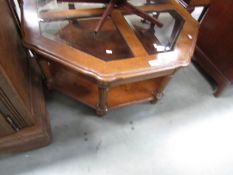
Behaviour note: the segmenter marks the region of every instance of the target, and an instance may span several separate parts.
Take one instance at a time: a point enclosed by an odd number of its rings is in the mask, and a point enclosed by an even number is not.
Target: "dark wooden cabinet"
[[[1,28],[0,33],[0,110],[0,151],[20,151],[27,150],[45,145],[50,142],[50,129],[42,91],[40,72],[34,60],[29,58],[28,51],[23,47],[17,26],[17,24],[8,5],[6,0],[0,0],[0,10],[1,14],[0,23]]]
[[[220,95],[223,90],[229,85],[233,83],[233,10],[232,12],[233,6],[233,0],[226,0],[222,1],[216,0],[212,0],[208,12],[201,25],[195,53],[196,58],[195,59],[199,64],[216,82],[218,86],[215,93],[215,97],[216,96]]]

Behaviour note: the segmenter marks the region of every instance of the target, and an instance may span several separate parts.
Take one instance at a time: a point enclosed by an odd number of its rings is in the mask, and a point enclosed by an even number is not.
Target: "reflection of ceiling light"
[[[152,4],[156,3],[152,0],[149,2]]]
[[[188,37],[191,41],[193,39],[192,35],[189,34]]]
[[[25,10],[24,14],[25,20],[26,21],[30,24],[29,25],[33,26],[37,26],[38,25],[38,21],[40,21],[36,13],[33,11],[27,10],[29,11]]]
[[[167,51],[171,50],[170,49],[170,47],[168,46],[164,49]]]
[[[38,21],[43,22],[44,20],[42,18],[38,18]]]
[[[153,67],[168,65],[172,64],[173,63],[178,60],[178,59],[180,56],[180,51],[181,50],[177,49],[171,52],[165,52],[161,54],[161,53],[156,55],[158,56],[155,59],[148,61],[148,64]]]
[[[112,50],[106,50],[106,54],[112,54]]]
[[[157,15],[157,12],[153,12],[152,15],[155,16]]]
[[[31,50],[28,50],[28,52],[31,58],[34,58],[34,55]]]
[[[153,43],[154,48],[159,52],[161,52],[165,50],[165,46],[154,44]]]

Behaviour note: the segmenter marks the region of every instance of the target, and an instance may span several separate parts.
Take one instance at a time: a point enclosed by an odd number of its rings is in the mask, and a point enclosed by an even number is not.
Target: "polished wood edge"
[[[214,94],[217,98],[223,92],[225,88],[231,84],[229,80],[225,77],[219,69],[212,63],[210,58],[197,46],[196,45],[196,49],[194,55],[194,61],[198,63],[198,64],[203,70],[205,72],[215,80],[218,85],[218,86]]]
[[[122,82],[127,79],[134,79],[139,77],[146,77],[149,75],[154,74],[158,74],[158,73],[167,71],[175,69],[181,67],[185,67],[189,65],[191,61],[191,56],[192,56],[193,51],[191,48],[191,52],[187,52],[184,56],[189,56],[190,60],[183,60],[179,62],[176,63],[176,65],[170,65],[166,67],[155,69],[152,67],[145,70],[128,71],[128,72],[108,74],[103,74],[90,69],[83,69],[85,68],[78,66],[80,65],[75,65],[71,62],[66,61],[60,57],[53,55],[50,53],[44,51],[40,50],[35,50],[35,52],[36,52],[43,56],[43,59],[47,59],[47,61],[51,62],[51,60],[55,62],[55,63],[59,63],[63,65],[67,68],[81,73],[88,77],[94,78],[97,82],[99,84],[104,86],[108,86],[112,84],[120,84],[117,82]],[[153,60],[157,57],[153,55],[146,57],[142,58],[148,61]],[[27,45],[25,46],[29,48],[33,50],[35,49],[29,45],[25,44]],[[193,44],[193,47],[195,47],[195,44]],[[113,65],[114,61],[112,61]],[[139,59],[140,57],[136,58]],[[194,38],[196,41],[195,37]]]
[[[33,94],[32,98],[37,100],[33,100],[34,102],[33,107],[34,105],[34,111],[33,116],[35,119],[35,123],[33,126],[23,129],[15,134],[0,138],[0,153],[9,153],[26,151],[48,145],[51,141],[51,131],[49,118],[43,96],[42,91],[41,77],[39,75],[37,70],[37,73],[33,74],[32,79],[32,85],[33,83],[34,87],[32,90],[32,94]]]
[[[109,84],[110,82],[123,80],[128,78],[132,78],[139,75],[146,75],[157,72],[186,66],[190,63],[192,54],[195,46],[194,41],[192,48],[185,52],[181,59],[175,61],[174,65],[168,65],[165,67],[159,67],[155,68],[149,66],[148,61],[156,59],[158,57],[155,55],[151,55],[147,57],[141,57],[130,59],[125,60],[120,74],[114,71],[116,69],[115,64],[117,61],[108,62],[104,62],[100,60],[91,58],[90,55],[82,53],[72,48],[67,48],[68,52],[64,52],[63,45],[56,43],[56,49],[52,49],[55,47],[54,42],[50,41],[45,38],[40,36],[37,30],[39,27],[31,26],[29,19],[25,19],[29,21],[24,23],[24,30],[27,31],[31,27],[33,28],[33,33],[28,32],[25,32],[24,41],[25,46],[44,56],[50,58],[50,60],[64,65],[69,68],[86,75],[95,78],[99,82],[105,84]],[[176,44],[180,46],[176,49],[187,48],[181,46],[180,42],[182,42],[185,38],[185,43],[189,41],[186,38],[188,34],[192,34],[195,41],[196,41],[198,24],[184,8],[177,2],[171,0],[166,4],[156,6],[156,9],[153,5],[149,5],[142,8],[142,10],[148,10],[146,11],[154,10],[163,10],[168,8],[170,9],[179,10],[179,14],[184,18],[190,21],[185,23],[183,31],[181,34],[183,39],[179,38]],[[137,71],[133,70],[133,68],[130,70],[124,70],[124,65],[133,63],[134,64],[141,59],[145,60],[143,64],[149,67],[144,69],[137,68]],[[24,8],[36,8],[33,6],[29,2],[25,1]],[[78,65],[76,59],[83,58],[84,55],[86,59],[80,60]],[[110,67],[113,69],[106,69],[106,67]],[[45,43],[48,43],[44,46],[41,46]],[[72,56],[76,54],[76,57]],[[85,60],[85,62],[81,61]],[[93,65],[95,68],[94,70]]]

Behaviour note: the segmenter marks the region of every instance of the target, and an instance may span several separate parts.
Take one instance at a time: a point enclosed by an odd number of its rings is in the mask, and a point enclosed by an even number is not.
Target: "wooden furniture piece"
[[[196,7],[203,7],[203,9],[199,17],[198,21],[202,22],[200,21],[203,19],[207,12],[210,4],[211,2],[211,0],[179,0],[180,3],[191,13],[193,12]]]
[[[18,32],[16,23],[8,5],[6,0],[0,0],[0,9],[2,16],[0,19],[1,30],[0,28],[0,43],[1,47],[0,52],[0,152],[6,152],[23,151],[47,145],[50,141],[50,129],[47,112],[45,108],[44,98],[43,98],[41,82],[41,76],[37,66],[35,60],[29,59],[28,53],[22,45],[21,39]]]
[[[199,24],[195,21],[185,9],[173,0],[161,1],[154,0],[149,1],[138,1],[137,8],[151,16],[156,16],[163,24],[162,29],[155,26],[151,27],[150,23],[131,13],[127,13],[118,8],[113,10],[110,17],[107,17],[105,22],[98,34],[94,35],[94,29],[105,10],[104,6],[81,3],[59,3],[55,0],[54,1],[34,0],[29,1],[23,0],[23,21],[22,25],[24,44],[36,54],[47,80],[47,84],[50,89],[55,89],[80,101],[95,109],[98,115],[104,115],[108,110],[135,103],[148,101],[155,102],[161,98],[166,85],[174,74],[176,70],[189,64],[195,47]]]
[[[224,3],[220,1],[216,0],[212,0],[211,5],[206,16],[201,24],[200,31],[198,39],[197,46],[195,53],[195,60],[203,69],[206,72],[215,80],[217,84],[217,88],[214,94],[215,96],[219,96],[227,86],[233,82],[233,22],[233,17],[232,19],[233,13],[232,9],[233,7],[233,1],[229,0],[225,0]]]

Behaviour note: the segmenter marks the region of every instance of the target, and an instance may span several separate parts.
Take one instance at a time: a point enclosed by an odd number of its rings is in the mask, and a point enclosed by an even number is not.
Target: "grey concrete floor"
[[[187,68],[182,69],[178,72],[167,88],[165,97],[156,105],[152,105],[148,103],[135,105],[119,109],[109,112],[105,118],[100,118],[96,117],[93,110],[68,97],[66,97],[58,93],[53,93],[47,100],[47,105],[51,120],[53,135],[53,140],[52,144],[44,148],[28,152],[15,155],[4,155],[0,156],[0,175],[60,175],[84,174],[103,175],[156,175],[233,175],[233,89],[228,90],[223,96],[217,99],[212,96],[212,91],[211,87],[197,70],[192,65]]]

